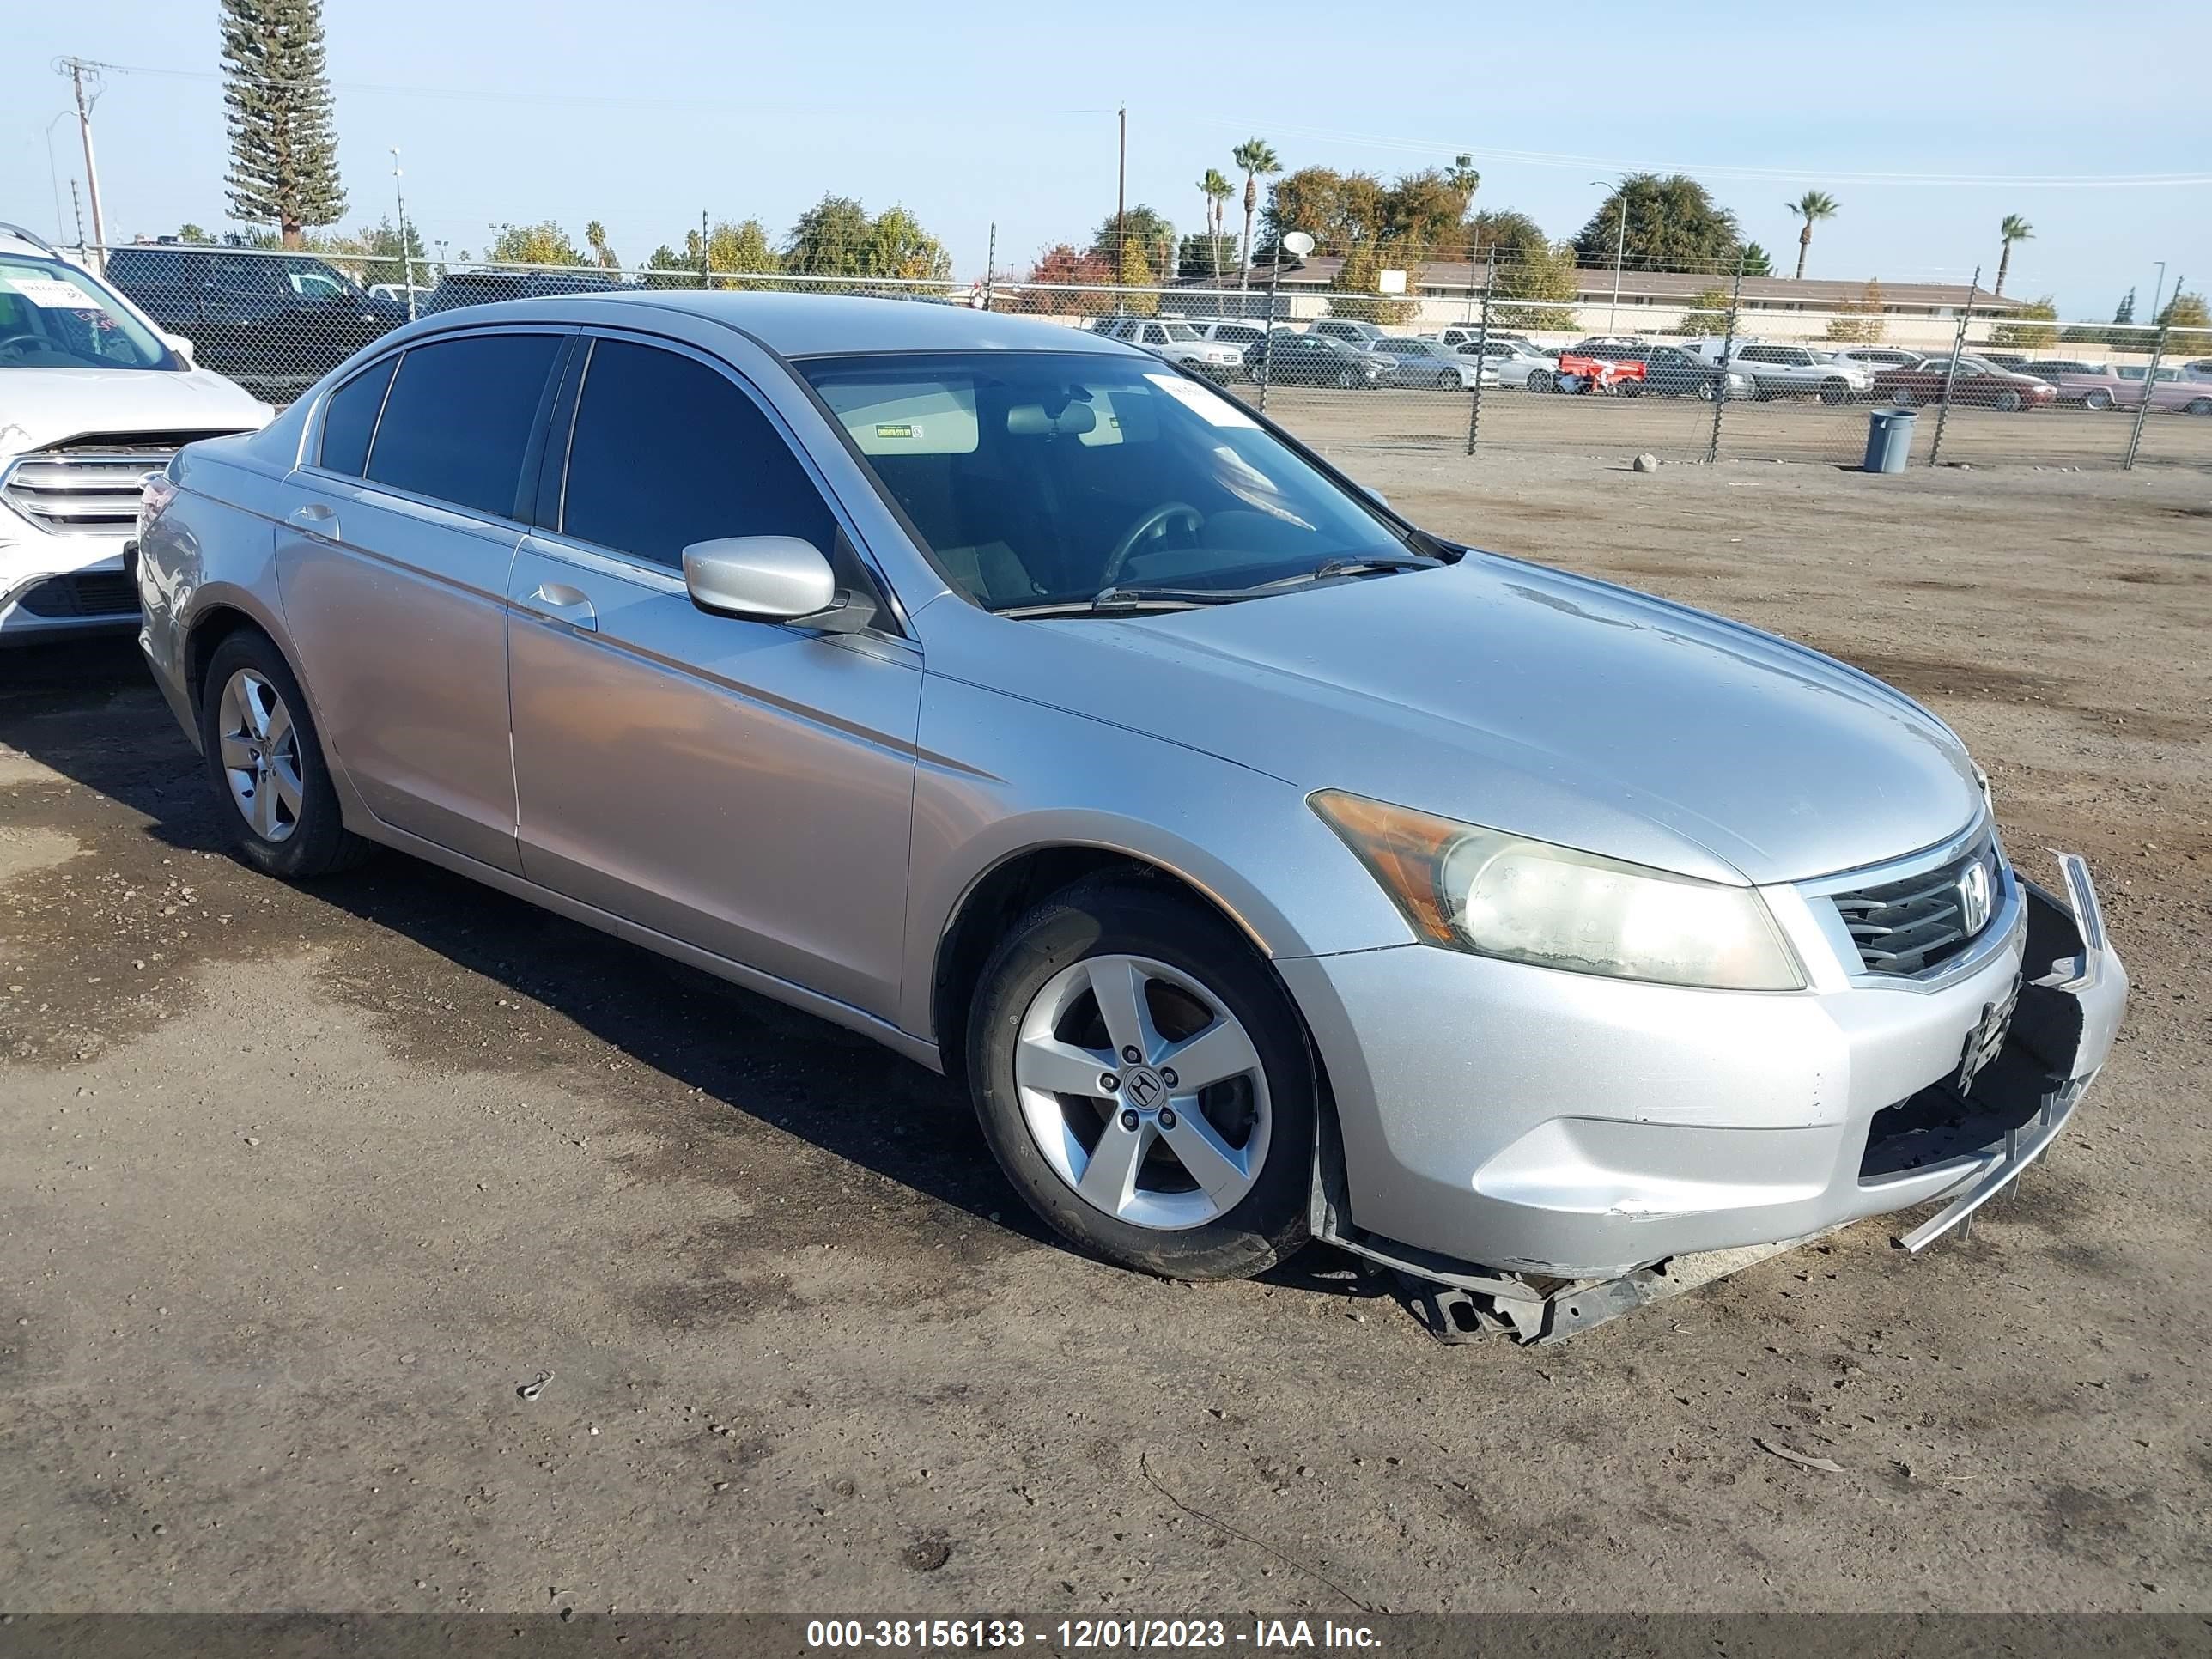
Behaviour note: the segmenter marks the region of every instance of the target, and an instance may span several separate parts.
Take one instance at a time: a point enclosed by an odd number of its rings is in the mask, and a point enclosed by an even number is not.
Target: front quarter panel
[[[1048,847],[1097,848],[1125,854],[1170,872],[1206,895],[1270,957],[1296,957],[1408,943],[1409,929],[1375,882],[1308,805],[1301,791],[1281,780],[1152,736],[933,673],[925,678],[914,815],[902,1026],[916,1036],[932,1036],[937,951],[963,898],[979,880],[1009,858]]]

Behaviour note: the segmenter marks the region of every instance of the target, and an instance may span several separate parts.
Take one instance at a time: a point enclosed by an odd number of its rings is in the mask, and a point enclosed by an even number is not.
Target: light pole
[[[410,322],[416,319],[416,304],[410,249],[404,203],[404,191],[401,183],[400,151],[396,146],[391,149],[398,218],[398,233],[403,256],[403,268],[408,316]]]
[[[1625,187],[1619,190],[1619,208],[1617,218],[1616,257],[1607,327],[1608,335],[1614,331],[1620,291],[1621,277],[1625,255],[1625,241],[1627,202]],[[1608,180],[1591,180],[1589,184],[1602,188],[1613,188]]]

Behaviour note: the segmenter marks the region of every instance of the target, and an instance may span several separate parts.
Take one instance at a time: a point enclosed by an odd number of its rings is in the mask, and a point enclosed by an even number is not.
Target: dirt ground
[[[1437,528],[1742,616],[1850,659],[1930,702],[1984,761],[2016,858],[2058,844],[2091,857],[2136,991],[2113,1063],[2051,1158],[1967,1239],[1907,1259],[1877,1220],[1554,1349],[1441,1346],[1322,1255],[1260,1282],[1194,1289],[1109,1270],[1045,1241],[992,1167],[966,1105],[936,1079],[832,1032],[681,983],[642,954],[398,856],[310,890],[277,886],[222,854],[209,787],[127,644],[10,654],[0,673],[0,1604],[19,1610],[1124,1612],[1396,1609],[2203,1609],[2212,1605],[2206,936],[2212,933],[2212,477],[1976,470],[1880,480],[1800,465],[1625,471],[1612,462],[1410,454],[1347,458],[1398,505]]]

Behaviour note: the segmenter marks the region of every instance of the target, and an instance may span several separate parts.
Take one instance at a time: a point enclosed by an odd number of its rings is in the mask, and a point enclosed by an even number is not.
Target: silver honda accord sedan
[[[1254,1273],[1317,1237],[1449,1284],[1607,1279],[1692,1252],[1800,1238],[1861,1216],[1945,1201],[1908,1243],[1947,1228],[2041,1156],[2108,1054],[2126,993],[2084,865],[2068,857],[2047,893],[2008,860],[1978,769],[1941,720],[1864,673],[1747,626],[1425,533],[1232,398],[1133,348],[1050,322],[868,298],[652,292],[486,304],[404,326],[340,367],[263,432],[190,445],[148,489],[138,541],[145,653],[252,865],[305,881],[392,846],[867,1035],[965,1083],[1007,1179],[1065,1237],[1114,1261],[1185,1279]]]

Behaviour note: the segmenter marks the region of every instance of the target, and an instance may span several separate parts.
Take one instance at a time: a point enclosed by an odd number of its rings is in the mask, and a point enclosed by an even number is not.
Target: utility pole
[[[2158,275],[2154,283],[2154,292],[2150,307],[2146,318],[2147,321],[2154,325],[2157,321],[2159,312],[2159,301],[2163,287],[2164,272],[2166,267],[2166,261],[2155,261]]]
[[[97,65],[75,57],[64,58],[56,67],[71,77],[84,156],[87,189],[90,198],[93,238],[100,251],[90,256],[92,269],[97,273],[103,269],[106,240],[94,156],[93,135],[84,82],[88,70],[97,75]]]
[[[1122,272],[1126,259],[1126,178],[1127,112],[1125,105],[1117,108],[1119,128],[1117,172],[1117,205],[1115,221],[1115,280],[1118,286],[1123,280]]]
[[[404,191],[401,183],[400,151],[396,146],[392,150],[398,235],[403,256],[404,283],[405,288],[408,318],[410,322],[416,319],[416,305],[410,249],[404,203]]]
[[[988,252],[981,308],[988,311],[992,308],[995,283],[995,261],[996,225],[994,220],[989,226]]]

